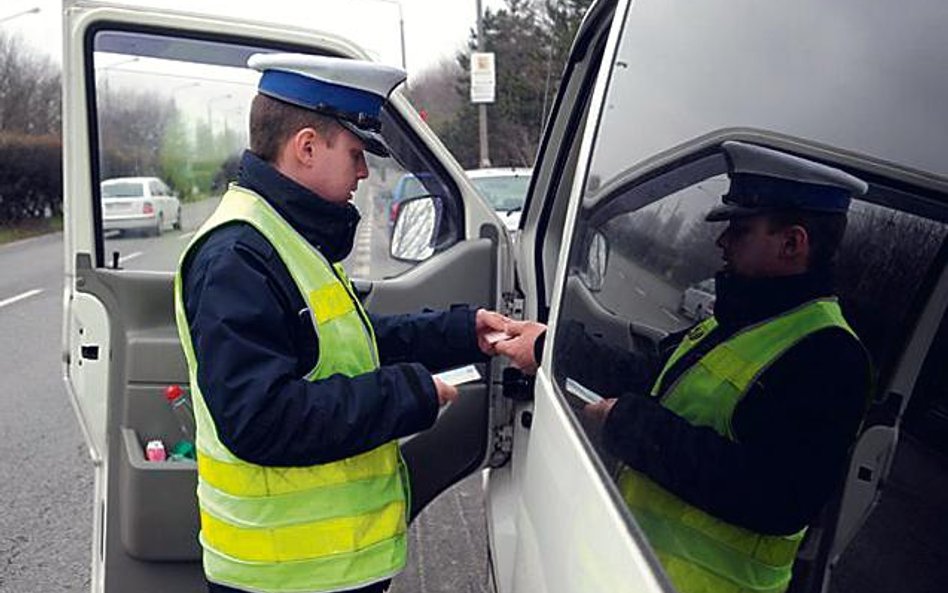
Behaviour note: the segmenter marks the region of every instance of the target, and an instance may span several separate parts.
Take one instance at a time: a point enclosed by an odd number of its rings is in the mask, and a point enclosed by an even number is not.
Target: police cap
[[[846,213],[852,196],[865,194],[868,187],[865,182],[841,170],[812,161],[755,145],[734,141],[726,141],[722,146],[728,162],[730,185],[728,193],[722,196],[723,204],[712,209],[706,217],[706,221],[721,221],[784,210],[800,210],[831,213]]]
[[[365,61],[301,54],[272,53],[251,55],[248,66],[263,73],[258,84],[259,93],[333,118],[363,141],[367,150],[379,156],[389,156],[389,150],[381,135],[381,108],[393,90],[407,78],[406,73],[401,69]]]

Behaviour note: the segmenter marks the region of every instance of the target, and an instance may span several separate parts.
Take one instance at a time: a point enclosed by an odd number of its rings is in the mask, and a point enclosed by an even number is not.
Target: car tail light
[[[150,214],[154,213],[154,207],[152,203],[150,202],[144,202],[143,207],[143,213],[146,214]]]
[[[397,203],[392,204],[391,209],[390,219],[393,223],[396,220],[398,211],[399,210],[400,202],[395,202]]]

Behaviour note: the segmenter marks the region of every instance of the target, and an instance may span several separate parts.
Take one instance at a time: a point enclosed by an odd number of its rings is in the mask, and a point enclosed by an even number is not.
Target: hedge
[[[62,214],[62,146],[60,138],[52,135],[32,136],[9,134],[0,134],[0,226],[12,226],[26,220]]]

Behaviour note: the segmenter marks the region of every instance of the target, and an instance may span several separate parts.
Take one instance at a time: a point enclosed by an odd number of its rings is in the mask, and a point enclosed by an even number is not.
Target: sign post
[[[490,167],[487,126],[486,102],[494,102],[494,92],[496,80],[494,54],[485,52],[482,11],[481,0],[476,0],[477,16],[477,40],[478,52],[472,52],[470,65],[471,85],[471,101],[478,104],[479,122],[479,144],[480,148],[479,161],[479,168]]]

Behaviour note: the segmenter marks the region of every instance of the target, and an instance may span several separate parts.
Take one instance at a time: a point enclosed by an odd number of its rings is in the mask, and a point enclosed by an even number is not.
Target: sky
[[[368,51],[377,61],[401,67],[401,52],[399,29],[399,3],[402,10],[405,32],[406,64],[410,80],[421,72],[445,59],[451,59],[467,40],[471,29],[475,26],[476,0],[341,0],[265,0],[253,2],[246,0],[113,0],[113,4],[155,7],[205,13],[223,12],[231,17],[287,24],[331,32],[354,41]],[[55,61],[60,62],[62,49],[61,0],[0,0],[0,30],[18,34],[36,49],[51,55]],[[495,10],[504,7],[504,0],[482,0],[483,7]],[[40,13],[23,15],[4,21],[6,17],[35,7],[40,7]]]

